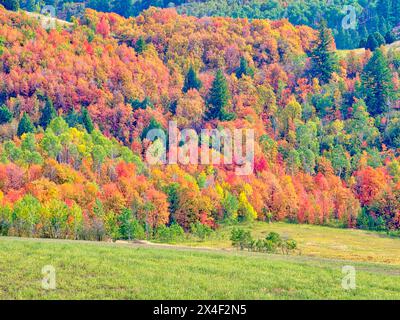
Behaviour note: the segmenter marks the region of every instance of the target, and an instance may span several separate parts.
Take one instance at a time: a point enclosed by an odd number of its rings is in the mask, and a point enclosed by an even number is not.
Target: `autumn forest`
[[[0,235],[91,240],[152,238],[161,234],[189,232],[203,228],[211,232],[224,224],[238,224],[251,221],[285,222],[382,231],[398,235],[400,228],[400,50],[397,42],[376,44],[373,48],[342,51],[337,49],[328,23],[322,20],[315,29],[305,25],[293,25],[287,19],[277,20],[218,17],[197,17],[178,14],[175,8],[150,8],[133,17],[123,17],[113,12],[103,13],[88,8],[81,17],[46,30],[38,19],[24,11],[14,12],[0,7]],[[237,176],[230,165],[149,165],[145,160],[145,151],[153,143],[146,138],[147,131],[156,128],[167,130],[169,121],[175,121],[180,129],[191,128],[198,132],[203,128],[253,129],[255,133],[254,169],[251,175]]]

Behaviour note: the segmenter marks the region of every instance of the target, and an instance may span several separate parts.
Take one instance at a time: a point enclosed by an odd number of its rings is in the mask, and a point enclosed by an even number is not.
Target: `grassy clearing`
[[[68,241],[34,240],[9,238],[0,238],[0,299],[368,299],[400,299],[400,267],[369,263],[352,263],[357,269],[357,290],[342,290],[341,283],[343,276],[341,269],[347,262],[299,256],[282,256],[261,254],[189,249],[152,248],[132,245],[119,245],[107,243],[88,243]],[[41,268],[46,265],[53,265],[56,270],[57,290],[47,291],[41,288]]]
[[[347,50],[337,50],[338,57],[342,59],[347,57],[346,56],[350,53],[352,52],[354,53],[358,56],[364,54],[366,50],[363,48],[357,48],[359,49]],[[396,50],[400,50],[400,41],[397,41],[391,44],[383,46],[388,50],[391,49]]]
[[[311,225],[302,225],[282,223],[275,223],[271,224],[260,222],[251,224],[238,226],[250,230],[254,238],[263,238],[271,231],[277,232],[286,238],[291,238],[297,241],[302,254],[306,256],[348,260],[364,262],[375,262],[396,265],[400,265],[400,238],[393,238],[381,233],[360,230],[342,229]],[[215,235],[204,241],[188,240],[185,245],[197,247],[231,248],[230,234],[233,226],[224,226],[215,233]]]

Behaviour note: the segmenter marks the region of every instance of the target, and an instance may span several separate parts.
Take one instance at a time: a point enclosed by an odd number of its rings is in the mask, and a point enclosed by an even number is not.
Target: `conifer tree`
[[[3,104],[0,108],[0,125],[10,122],[13,116],[12,112],[4,105]]]
[[[196,71],[194,70],[193,66],[190,66],[190,67],[184,81],[184,86],[182,90],[185,93],[191,89],[194,89],[199,90],[202,86],[202,84],[200,80],[197,75]]]
[[[375,49],[379,47],[378,41],[377,40],[373,34],[370,34],[367,39],[365,46],[365,48],[371,50],[369,51],[374,51]]]
[[[330,31],[327,26],[326,21],[322,20],[320,24],[318,38],[315,44],[315,46],[311,54],[312,68],[311,72],[312,76],[318,78],[321,83],[327,83],[331,78],[332,74],[335,70],[337,65],[337,61],[335,53],[332,47],[333,42],[333,38]]]
[[[208,101],[208,109],[206,113],[206,119],[209,120],[215,119],[224,120],[229,120],[233,116],[226,112],[225,108],[228,104],[230,98],[227,81],[222,71],[218,69],[210,91]]]
[[[0,5],[3,5],[7,10],[18,11],[20,7],[20,1],[18,0],[0,0]]]
[[[88,111],[87,108],[83,108],[82,111],[82,123],[86,129],[88,133],[92,133],[94,129],[94,126],[92,120]]]
[[[25,133],[33,133],[35,128],[31,121],[30,117],[26,114],[28,113],[24,113],[19,123],[17,131],[17,135],[20,137]]]
[[[142,54],[146,49],[147,46],[145,41],[143,37],[141,37],[143,36],[139,37],[137,41],[136,40],[135,49],[138,54]]]
[[[362,74],[362,82],[365,99],[370,114],[374,116],[382,113],[388,111],[389,102],[393,94],[393,90],[392,75],[388,63],[381,50],[382,49],[377,49],[365,67]]]
[[[46,98],[45,106],[42,111],[41,117],[39,121],[39,125],[42,126],[43,129],[46,129],[49,124],[50,124],[51,120],[55,118],[57,115],[56,111],[53,105],[53,103],[50,98]]]
[[[129,17],[130,16],[133,9],[133,1],[131,0],[114,0],[113,3],[113,11],[120,15],[125,17]]]
[[[240,60],[240,65],[237,70],[236,73],[236,74],[238,78],[242,78],[243,75],[249,76],[253,76],[254,74],[253,70],[248,66],[248,64],[247,60],[243,57],[241,57]]]

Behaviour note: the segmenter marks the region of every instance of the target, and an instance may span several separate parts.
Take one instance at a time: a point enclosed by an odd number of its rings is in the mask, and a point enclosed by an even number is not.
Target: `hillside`
[[[327,28],[323,24],[318,31],[305,26],[294,26],[286,20],[275,21],[222,18],[198,18],[178,15],[174,9],[151,9],[134,18],[126,19],[113,13],[102,13],[88,9],[79,23],[46,31],[38,21],[26,14],[0,10],[0,119],[0,162],[1,234],[6,235],[79,239],[105,239],[156,237],[167,229],[189,232],[196,225],[214,229],[225,221],[285,221],[396,232],[400,225],[400,173],[398,157],[400,116],[397,110],[399,97],[399,54],[390,48],[336,59],[335,45]],[[223,163],[209,164],[150,165],[145,158],[151,142],[146,134],[153,129],[167,130],[172,120],[180,130],[189,128],[197,132],[204,128],[249,129],[254,130],[254,157],[249,175],[237,176],[235,165]],[[190,143],[181,140],[180,150]],[[375,90],[377,80],[383,89]],[[212,148],[208,145],[203,148],[209,153]]]
[[[259,19],[247,17],[187,15],[179,13],[183,2],[177,1],[178,8],[151,8],[135,13],[131,8],[132,1],[89,1],[88,5],[106,11],[82,10],[83,4],[59,3],[80,13],[74,18],[65,10],[61,20],[17,9],[19,0],[7,1],[14,11],[0,7],[0,299],[400,299],[400,50],[389,31],[387,42],[381,33],[396,21],[395,1],[377,0],[372,9],[381,12],[378,31],[371,25],[366,32],[365,49],[340,50],[327,23],[319,17],[314,30],[308,18],[327,7],[324,0],[306,2],[294,0],[287,3],[296,19]],[[47,287],[45,270],[56,272],[56,288]],[[328,14],[338,19],[338,2],[334,1]],[[36,12],[40,4],[33,0],[23,4]],[[278,12],[284,4],[270,0],[263,4],[275,3]],[[356,280],[356,286],[346,286],[345,280]],[[251,7],[256,1],[246,1],[241,8]],[[201,2],[184,7],[202,8]],[[145,7],[153,1],[142,1]]]

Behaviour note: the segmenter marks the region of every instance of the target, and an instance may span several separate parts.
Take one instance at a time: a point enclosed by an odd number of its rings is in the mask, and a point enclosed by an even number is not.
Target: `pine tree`
[[[392,31],[388,31],[385,35],[385,40],[386,44],[391,44],[396,41],[396,37]]]
[[[31,12],[35,12],[37,9],[37,5],[35,0],[27,0],[26,5],[26,10]]]
[[[236,76],[239,78],[242,78],[243,75],[249,76],[253,76],[254,74],[253,70],[248,66],[248,64],[247,60],[243,57],[241,57],[240,60],[240,65],[237,70],[236,72]]]
[[[380,17],[385,20],[387,21],[390,17],[392,12],[391,13],[392,7],[392,0],[377,0],[377,11]],[[397,1],[399,0],[395,0],[393,1]]]
[[[3,5],[7,10],[18,11],[20,7],[20,1],[18,0],[0,0],[0,5]]]
[[[115,12],[120,15],[125,17],[129,17],[130,16],[133,9],[133,1],[131,0],[114,0],[113,2],[113,6],[112,11]]]
[[[35,128],[31,121],[31,120],[27,114],[28,113],[24,113],[19,123],[17,131],[17,135],[20,137],[25,133],[33,133]]]
[[[367,39],[365,46],[365,48],[371,50],[369,51],[373,51],[376,50],[379,46],[378,42],[374,35],[372,34],[370,34]]]
[[[39,121],[39,125],[42,126],[43,130],[44,128],[45,130],[50,123],[57,115],[56,111],[51,100],[52,99],[46,98],[45,106],[42,111],[41,117]]]
[[[87,108],[83,108],[82,111],[82,123],[86,129],[88,133],[92,133],[94,129],[94,126],[92,120],[88,111]]]
[[[365,24],[363,24],[358,28],[359,36],[360,36],[362,40],[363,38],[365,42],[368,36],[368,32],[366,27]]]
[[[75,127],[82,123],[81,122],[82,120],[80,115],[74,110],[72,110],[66,115],[65,120],[69,126],[70,127]]]
[[[392,13],[391,23],[394,25],[398,24],[400,20],[400,1],[396,0],[393,0],[392,3],[392,7],[391,11]]]
[[[381,33],[379,32],[374,32],[373,35],[377,42],[379,47],[380,47],[380,46],[385,44],[385,40]]]
[[[191,89],[194,89],[199,90],[202,86],[202,84],[200,80],[197,75],[196,71],[194,70],[193,66],[190,66],[190,67],[187,74],[186,75],[184,83],[184,86],[182,90],[185,93]]]
[[[136,42],[135,45],[135,49],[138,54],[142,54],[146,49],[147,46],[145,41],[143,37],[141,35]]]
[[[315,44],[315,48],[313,50],[311,54],[312,68],[311,73],[313,77],[320,79],[321,83],[327,83],[331,78],[333,72],[335,71],[337,63],[336,57],[334,51],[332,47],[333,42],[333,38],[330,31],[327,26],[326,21],[323,20],[319,27],[319,31],[318,38]]]
[[[13,116],[12,112],[4,105],[3,104],[0,108],[0,125],[10,122]]]
[[[224,120],[229,120],[230,116],[225,110],[225,108],[228,104],[230,98],[227,81],[222,71],[218,69],[210,91],[208,101],[208,109],[206,113],[206,119],[209,120],[215,119]]]
[[[388,63],[381,50],[382,49],[377,49],[363,70],[362,78],[362,82],[365,99],[370,114],[374,116],[382,113],[388,111],[388,106],[393,94],[393,90],[392,75],[388,65]]]

